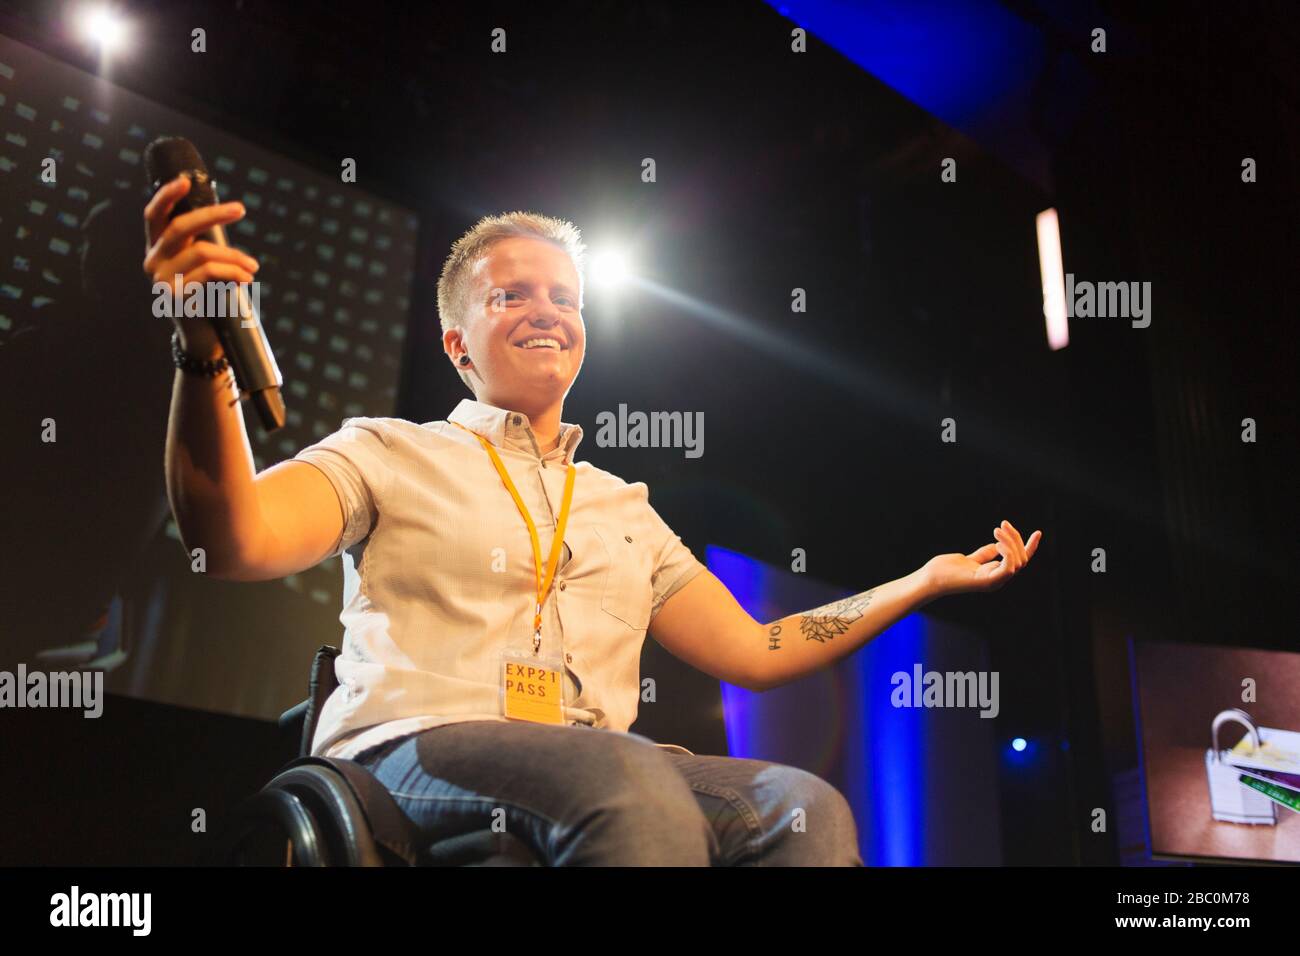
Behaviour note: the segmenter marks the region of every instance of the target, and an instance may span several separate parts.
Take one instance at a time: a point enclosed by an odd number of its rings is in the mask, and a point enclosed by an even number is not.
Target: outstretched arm
[[[765,690],[805,676],[846,656],[908,614],[940,596],[971,591],[992,591],[1002,586],[1031,560],[1043,536],[1036,530],[1026,544],[1009,521],[994,530],[995,540],[968,554],[953,553],[936,556],[914,572],[856,595],[762,625],[749,615],[711,572],[701,573],[666,602],[650,626],[652,636],[675,656],[724,681],[755,690]]]
[[[209,577],[253,581],[281,577],[312,567],[325,558],[345,527],[338,497],[325,474],[306,462],[285,461],[257,475],[232,372],[212,379],[175,372],[167,435],[164,470],[167,493],[186,553],[202,548]],[[231,247],[219,246],[198,237],[213,224],[231,224],[245,214],[238,202],[199,208],[170,219],[171,210],[192,186],[184,174],[159,188],[144,210],[147,249],[143,269],[166,289],[181,275],[185,284],[213,281],[250,281],[259,267],[255,259]],[[175,317],[183,350],[202,359],[215,359],[223,352],[216,333],[206,317]]]

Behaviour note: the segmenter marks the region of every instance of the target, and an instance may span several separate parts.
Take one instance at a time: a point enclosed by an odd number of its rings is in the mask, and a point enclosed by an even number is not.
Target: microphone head
[[[173,215],[192,209],[215,204],[217,200],[215,186],[197,149],[189,140],[179,137],[160,137],[149,143],[144,152],[144,164],[149,187],[153,192],[182,173],[187,173],[192,183],[190,192],[176,204]]]

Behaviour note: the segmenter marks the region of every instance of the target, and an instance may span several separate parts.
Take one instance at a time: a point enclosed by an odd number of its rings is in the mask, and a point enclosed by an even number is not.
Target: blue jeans
[[[575,726],[493,721],[468,721],[436,727],[381,744],[355,757],[388,788],[401,808],[431,841],[496,826],[521,839],[545,865],[692,866],[861,866],[853,814],[841,793],[816,775],[800,769],[759,760],[673,753],[659,748],[643,735]]]

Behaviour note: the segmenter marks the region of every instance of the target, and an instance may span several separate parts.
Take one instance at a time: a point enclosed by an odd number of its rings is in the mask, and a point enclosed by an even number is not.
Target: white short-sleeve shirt
[[[446,420],[419,424],[395,418],[349,417],[338,431],[294,456],[320,469],[336,490],[345,520],[332,554],[344,555],[343,645],[335,666],[339,685],[321,710],[312,744],[312,754],[350,758],[379,743],[430,727],[467,720],[504,720],[499,703],[499,652],[507,646],[531,649],[536,593],[534,556],[527,527],[485,450],[467,428],[492,442],[536,525],[543,559],[550,553],[562,500],[566,468],[583,435],[579,425],[562,424],[559,447],[542,456],[526,415],[464,399]],[[704,568],[649,504],[646,484],[627,482],[586,462],[575,462],[576,474],[571,510],[554,582],[543,609],[541,654],[561,656],[566,668],[566,721],[625,732],[636,718],[639,699],[639,659],[648,625],[666,600]]]

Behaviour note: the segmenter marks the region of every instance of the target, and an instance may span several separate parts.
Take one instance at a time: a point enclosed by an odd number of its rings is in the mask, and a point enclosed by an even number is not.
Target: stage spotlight
[[[1021,737],[1016,737],[1011,743],[1012,748],[1017,752],[1023,752],[1027,747],[1027,741]]]
[[[630,275],[629,261],[624,253],[615,249],[605,249],[593,256],[590,269],[590,279],[593,286],[605,290],[610,290],[625,284]]]
[[[1069,338],[1066,296],[1058,214],[1053,207],[1038,213],[1036,222],[1044,314],[1049,347],[1054,351],[1068,346]]]
[[[126,21],[110,8],[101,6],[84,10],[80,17],[80,29],[83,37],[89,42],[97,44],[103,54],[107,55],[121,49],[126,37],[127,27]]]

